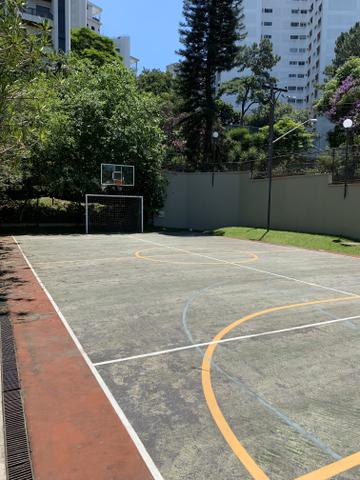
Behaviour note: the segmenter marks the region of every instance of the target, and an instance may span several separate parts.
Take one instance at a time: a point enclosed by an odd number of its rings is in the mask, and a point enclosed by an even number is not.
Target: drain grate
[[[7,465],[8,480],[33,480],[32,468],[22,399],[16,359],[15,346],[12,325],[7,315],[1,317],[1,341],[2,363],[2,389],[5,438]]]

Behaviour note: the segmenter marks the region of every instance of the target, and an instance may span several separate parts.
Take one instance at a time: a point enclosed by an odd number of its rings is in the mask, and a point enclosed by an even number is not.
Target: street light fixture
[[[350,131],[354,124],[352,120],[348,118],[344,120],[343,125],[344,128],[346,133],[346,156],[345,160],[344,185],[344,200],[347,196],[348,184],[348,173],[349,153],[350,133]]]
[[[298,129],[302,126],[308,123],[316,124],[318,120],[314,118],[313,118],[305,121],[295,127],[284,134],[273,141],[274,144]]]

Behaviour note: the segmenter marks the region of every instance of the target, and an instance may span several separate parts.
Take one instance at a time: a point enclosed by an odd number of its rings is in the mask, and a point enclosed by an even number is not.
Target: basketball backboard
[[[106,186],[131,187],[135,185],[135,166],[126,165],[106,164],[101,164],[101,186]]]

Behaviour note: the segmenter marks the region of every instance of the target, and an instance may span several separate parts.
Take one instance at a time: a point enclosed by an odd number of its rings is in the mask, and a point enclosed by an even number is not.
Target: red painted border
[[[4,264],[7,274],[4,278],[7,288],[7,302],[13,324],[22,389],[34,471],[36,480],[151,480],[152,476],[133,442],[54,309],[48,298],[25,261],[14,241],[9,237],[2,237],[0,241],[8,250]]]

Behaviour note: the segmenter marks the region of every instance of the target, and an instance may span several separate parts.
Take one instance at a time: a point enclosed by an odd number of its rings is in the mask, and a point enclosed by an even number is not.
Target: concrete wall
[[[205,229],[227,226],[245,226],[264,227],[266,223],[268,180],[252,180],[247,173],[234,172],[228,173],[193,173],[170,173],[166,174],[168,179],[167,198],[163,211],[155,220],[155,225],[173,228],[182,228]],[[360,238],[360,184],[349,185],[347,198],[344,200],[344,189],[342,185],[331,185],[329,175],[310,175],[275,178],[273,185],[272,227],[278,229],[339,235]]]

